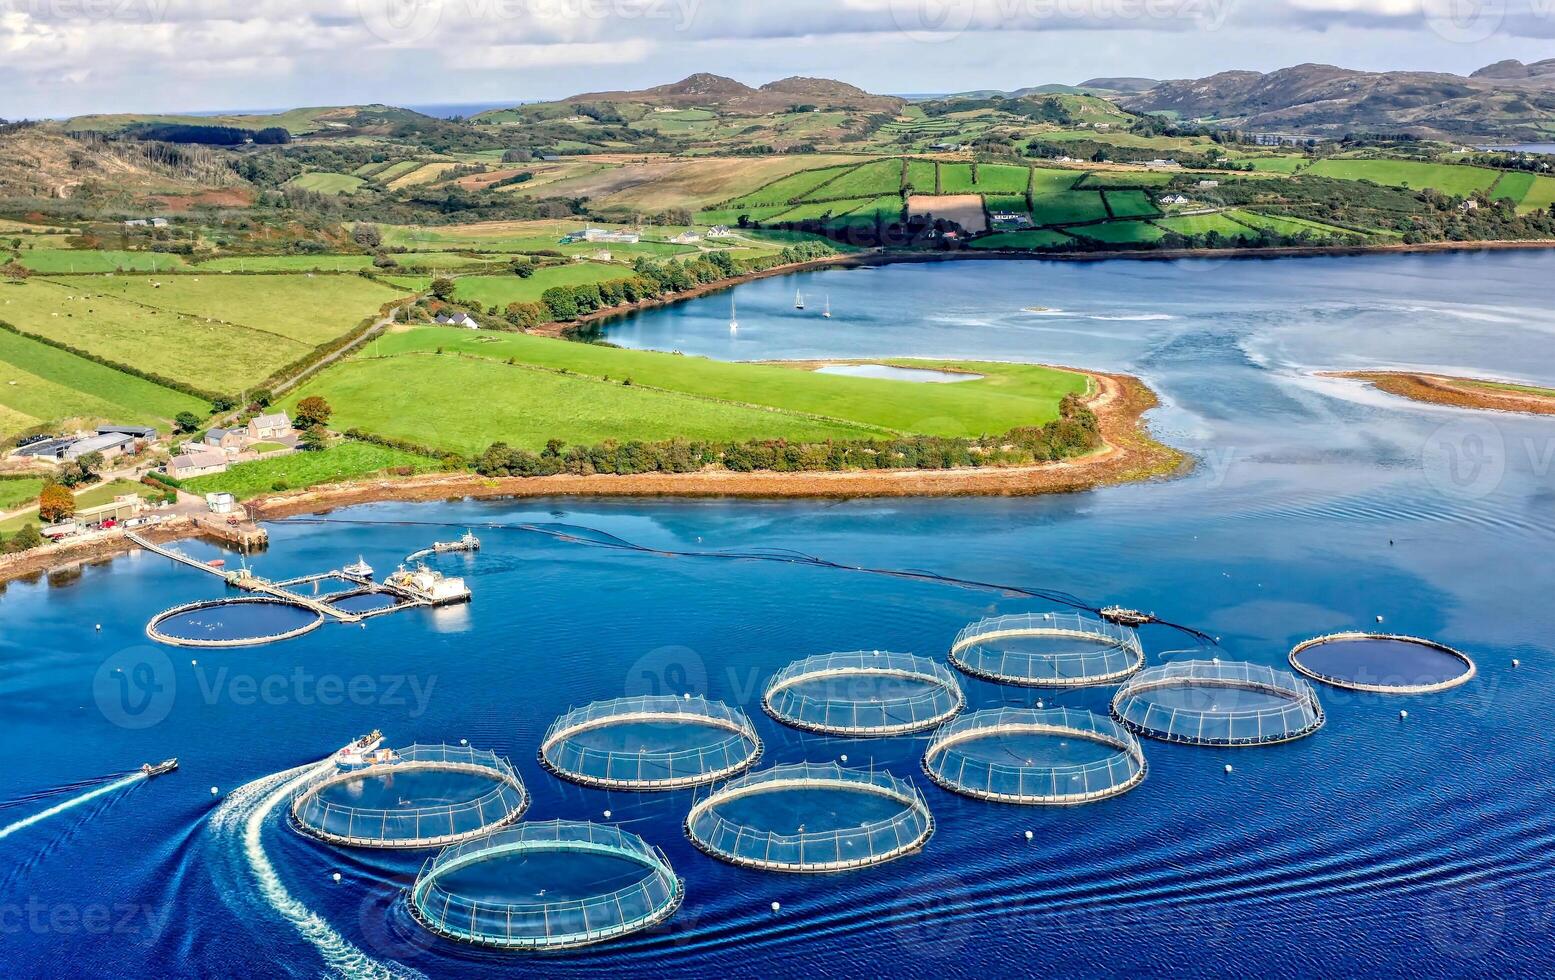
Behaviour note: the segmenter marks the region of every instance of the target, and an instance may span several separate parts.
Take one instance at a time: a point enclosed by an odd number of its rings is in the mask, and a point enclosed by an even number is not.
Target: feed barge
[[[431,547],[413,553],[406,558],[406,563],[413,562],[435,555],[464,552],[478,552],[481,548],[481,540],[468,529],[464,535],[455,541],[441,542],[435,542]]]
[[[447,576],[424,565],[418,565],[413,569],[406,569],[403,565],[385,578],[379,589],[396,595],[410,602],[427,605],[442,606],[469,601],[472,593],[463,578]]]

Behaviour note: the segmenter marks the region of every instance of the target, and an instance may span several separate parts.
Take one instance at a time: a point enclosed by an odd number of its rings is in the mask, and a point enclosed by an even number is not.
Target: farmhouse
[[[198,450],[173,457],[165,467],[168,475],[181,480],[200,476],[225,472],[228,465],[228,457],[224,451]]]
[[[708,230],[706,238],[721,238],[730,237],[732,233],[730,229],[727,225],[714,225]]]
[[[677,244],[693,244],[702,240],[702,236],[693,231],[688,230],[672,238],[671,242]]]
[[[271,440],[292,435],[293,431],[290,418],[283,412],[279,412],[257,416],[248,423],[247,430],[247,437],[252,440]]]
[[[994,211],[990,213],[991,224],[999,226],[1029,227],[1032,223],[1030,216],[1023,212],[1005,211]]]
[[[434,318],[434,322],[440,325],[472,329],[479,329],[479,324],[469,314],[462,311],[451,313],[443,313]]]

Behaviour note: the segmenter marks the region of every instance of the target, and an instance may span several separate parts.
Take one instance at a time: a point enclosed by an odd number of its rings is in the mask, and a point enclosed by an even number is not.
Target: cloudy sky
[[[417,105],[547,99],[590,90],[639,87],[673,80],[693,71],[712,71],[755,84],[795,73],[839,78],[879,92],[918,93],[1076,81],[1095,76],[1191,77],[1234,68],[1269,70],[1311,60],[1367,69],[1468,70],[1508,57],[1531,61],[1555,56],[1555,0],[561,0],[0,0],[0,118],[54,117],[86,112],[248,109],[371,102]]]

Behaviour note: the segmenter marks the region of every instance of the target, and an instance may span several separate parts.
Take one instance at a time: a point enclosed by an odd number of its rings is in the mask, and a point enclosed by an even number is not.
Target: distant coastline
[[[1322,372],[1320,376],[1361,381],[1387,393],[1419,402],[1480,410],[1542,415],[1555,415],[1555,389],[1491,380],[1406,371],[1347,371],[1343,372]]]

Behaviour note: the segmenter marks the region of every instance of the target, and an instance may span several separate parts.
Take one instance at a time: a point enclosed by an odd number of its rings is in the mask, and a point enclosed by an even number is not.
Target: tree
[[[305,451],[320,451],[328,447],[328,434],[322,425],[314,425],[303,432],[299,442],[299,448]]]
[[[74,515],[76,508],[74,495],[68,488],[56,483],[50,483],[43,488],[38,499],[40,519],[51,524],[66,520]]]
[[[201,419],[194,413],[186,410],[178,413],[175,417],[174,421],[178,432],[187,433],[194,432],[200,427]]]
[[[454,280],[448,277],[437,277],[432,280],[430,289],[434,297],[445,302],[452,301],[456,286]]]
[[[100,452],[90,452],[79,457],[77,462],[83,474],[89,477],[94,477],[98,474],[105,463],[105,459]]]
[[[28,522],[6,542],[6,550],[13,553],[30,550],[43,544],[43,538],[36,525]]]
[[[326,400],[319,395],[304,397],[298,402],[294,412],[294,423],[298,429],[308,430],[317,426],[322,427],[328,423],[332,415],[332,408]]]
[[[218,413],[230,411],[235,408],[237,404],[236,400],[232,396],[224,395],[217,395],[212,401],[212,411]]]
[[[382,244],[382,236],[378,227],[374,224],[362,222],[355,225],[351,234],[353,241],[360,246],[369,250],[379,248]]]
[[[15,280],[24,280],[30,276],[31,272],[24,266],[14,260],[6,263],[0,266],[0,273],[9,278]]]

